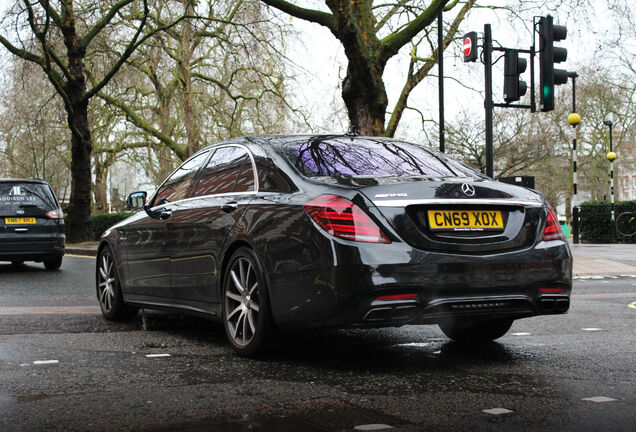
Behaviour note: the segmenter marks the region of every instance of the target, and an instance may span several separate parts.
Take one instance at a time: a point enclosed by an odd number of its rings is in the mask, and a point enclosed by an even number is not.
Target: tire
[[[271,349],[273,340],[274,328],[267,288],[262,267],[254,251],[241,246],[232,256],[224,276],[222,295],[222,317],[227,338],[235,351],[241,356],[254,357]]]
[[[53,271],[58,270],[61,266],[63,260],[63,256],[59,256],[54,258],[49,259],[45,259],[43,262],[45,267],[47,271]]]
[[[509,330],[513,322],[513,319],[496,319],[485,321],[470,321],[466,320],[450,321],[439,323],[440,328],[448,338],[463,343],[492,341],[501,337]]]
[[[123,300],[117,266],[114,256],[109,246],[105,246],[100,252],[97,259],[96,268],[96,288],[97,296],[103,316],[108,320],[113,321],[124,321],[129,320],[138,313],[138,309],[126,304]]]

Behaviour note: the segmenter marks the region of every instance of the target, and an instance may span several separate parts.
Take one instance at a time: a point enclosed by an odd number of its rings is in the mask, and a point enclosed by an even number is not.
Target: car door
[[[245,146],[238,145],[226,145],[216,149],[206,166],[200,173],[193,191],[193,198],[184,202],[173,216],[176,234],[172,255],[173,261],[173,288],[175,297],[184,305],[192,305],[196,303],[203,306],[219,302],[216,288],[220,277],[220,254],[230,232],[256,191],[256,178],[253,158]]]
[[[175,234],[172,217],[190,194],[193,181],[197,172],[204,164],[209,155],[209,151],[205,151],[194,156],[182,164],[160,187],[150,202],[148,211],[137,220],[122,228],[120,240],[125,246],[128,271],[127,292],[146,298],[160,298],[167,300],[172,299],[172,267],[170,254]]]

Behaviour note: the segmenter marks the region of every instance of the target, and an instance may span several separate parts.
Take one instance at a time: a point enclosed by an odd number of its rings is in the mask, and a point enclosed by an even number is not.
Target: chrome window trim
[[[247,192],[225,193],[219,194],[215,194],[199,196],[191,197],[177,201],[171,202],[156,206],[150,209],[151,210],[162,207],[171,205],[175,205],[180,204],[184,202],[208,198],[212,198],[228,196],[247,195],[254,195],[256,192],[251,191]]]
[[[387,200],[376,200],[372,202],[378,207],[405,207],[411,205],[447,205],[467,205],[508,205],[538,208],[543,207],[542,203],[537,201],[515,200],[482,199],[447,199],[440,198],[436,199],[409,199]]]

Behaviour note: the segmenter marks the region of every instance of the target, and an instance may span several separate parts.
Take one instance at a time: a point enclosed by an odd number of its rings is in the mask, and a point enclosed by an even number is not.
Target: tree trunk
[[[108,170],[105,162],[101,161],[98,155],[94,159],[95,184],[94,187],[95,211],[97,213],[103,213],[107,212],[107,180]]]
[[[67,120],[71,133],[71,188],[70,203],[66,220],[66,235],[69,242],[79,242],[91,240],[92,236],[90,221],[91,187],[92,182],[91,173],[91,163],[92,143],[88,117],[88,101],[86,97],[86,79],[83,61],[86,54],[86,48],[79,43],[75,25],[75,18],[73,8],[73,2],[69,0],[63,3],[62,14],[63,23],[60,27],[64,38],[64,43],[67,51],[69,78],[63,85],[66,96],[65,107],[67,114]]]
[[[386,109],[388,104],[388,100],[382,77],[383,68],[373,67],[366,68],[364,64],[358,64],[350,58],[346,76],[343,82],[342,96],[347,109],[352,129],[361,135],[383,136],[385,132],[384,126]]]
[[[348,62],[347,73],[342,86],[342,96],[347,109],[352,129],[359,134],[379,136],[384,135],[385,116],[388,100],[382,76],[387,61],[380,56],[380,42],[373,29],[374,23],[371,18],[371,12],[372,2],[364,0],[353,2],[337,0],[331,0],[326,3],[332,11],[337,23],[334,34],[342,43]]]
[[[72,243],[92,240],[92,235],[90,222],[91,186],[91,159],[92,147],[88,116],[87,101],[82,99],[79,103],[73,104],[72,111],[68,113],[67,119],[71,132],[71,152],[72,156],[71,165],[71,188],[70,203],[66,220],[66,234],[68,241]]]
[[[197,124],[193,98],[192,79],[191,73],[193,24],[188,18],[183,24],[179,50],[180,48],[180,56],[178,63],[179,77],[183,92],[183,113],[186,130],[187,140],[187,152],[188,156],[192,155],[198,150],[199,144],[199,133]],[[193,1],[187,1],[186,6],[186,14],[191,16],[195,14]]]

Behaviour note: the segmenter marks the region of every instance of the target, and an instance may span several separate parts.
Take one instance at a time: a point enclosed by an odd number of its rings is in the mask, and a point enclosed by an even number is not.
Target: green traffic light
[[[543,88],[543,92],[544,98],[546,98],[550,97],[551,91],[551,87],[549,86],[544,86]]]

